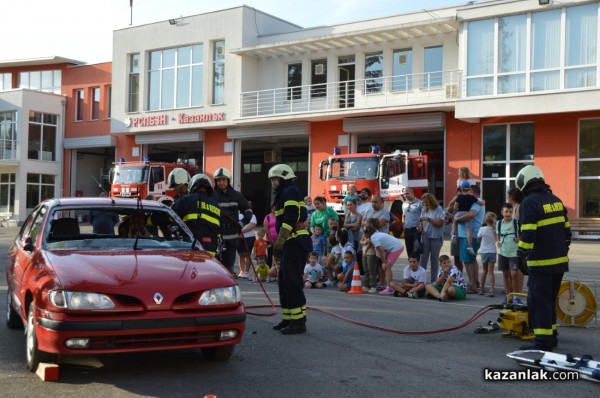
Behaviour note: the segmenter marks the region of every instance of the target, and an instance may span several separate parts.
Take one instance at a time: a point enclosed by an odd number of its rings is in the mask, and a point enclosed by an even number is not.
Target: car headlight
[[[215,305],[230,304],[239,303],[241,300],[241,292],[239,286],[235,285],[235,286],[212,289],[205,291],[201,296],[198,301],[198,305]]]
[[[49,295],[50,302],[56,307],[77,310],[102,310],[115,308],[115,304],[109,296],[105,294],[86,292],[78,292],[57,290],[59,291],[51,291]]]

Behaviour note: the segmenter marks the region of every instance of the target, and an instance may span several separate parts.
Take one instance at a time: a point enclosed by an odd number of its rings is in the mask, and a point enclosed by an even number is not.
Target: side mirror
[[[32,238],[30,237],[28,237],[24,239],[23,244],[23,248],[25,251],[32,252],[34,251],[34,247]]]

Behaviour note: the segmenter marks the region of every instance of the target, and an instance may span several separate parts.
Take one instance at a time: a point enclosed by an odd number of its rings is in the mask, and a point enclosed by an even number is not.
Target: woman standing
[[[348,211],[347,215],[345,217],[343,227],[348,229],[349,235],[349,241],[353,246],[355,250],[358,248],[358,243],[360,240],[360,229],[362,222],[362,215],[357,212],[357,201],[354,199],[349,199],[346,204]]]
[[[376,256],[381,259],[382,263],[383,272],[385,276],[386,288],[378,294],[383,295],[393,295],[395,290],[391,287],[389,285],[393,278],[392,268],[404,249],[403,243],[398,239],[388,234],[381,232],[377,232],[373,226],[366,226],[363,230],[364,237],[370,241],[376,252]]]
[[[443,242],[443,228],[445,215],[444,211],[434,196],[429,193],[425,193],[422,198],[423,204],[423,208],[420,219],[420,227],[422,231],[422,235],[423,253],[420,258],[420,266],[427,270],[427,263],[431,261],[431,268],[430,273],[432,282],[436,280],[439,268],[439,256]]]

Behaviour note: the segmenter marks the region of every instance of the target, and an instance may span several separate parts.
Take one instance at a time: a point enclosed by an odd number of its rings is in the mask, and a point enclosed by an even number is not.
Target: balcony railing
[[[456,70],[429,73],[382,77],[375,76],[362,79],[310,85],[245,92],[240,94],[240,118],[250,118],[276,116],[288,114],[328,112],[350,109],[358,109],[395,106],[408,106],[452,102],[461,96],[461,71]]]

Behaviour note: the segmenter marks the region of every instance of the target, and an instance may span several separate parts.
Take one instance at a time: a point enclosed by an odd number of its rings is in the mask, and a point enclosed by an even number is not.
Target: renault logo
[[[159,305],[161,304],[163,300],[163,296],[159,293],[158,292],[154,294],[153,298],[156,304]]]

